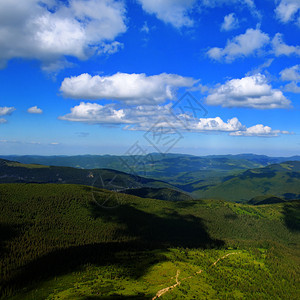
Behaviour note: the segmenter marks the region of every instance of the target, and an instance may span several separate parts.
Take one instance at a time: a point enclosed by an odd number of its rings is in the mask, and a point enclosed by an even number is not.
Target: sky
[[[300,155],[300,0],[62,0],[0,0],[0,155],[15,155],[144,154],[152,152],[169,153],[183,153],[197,155],[251,153],[275,156]]]

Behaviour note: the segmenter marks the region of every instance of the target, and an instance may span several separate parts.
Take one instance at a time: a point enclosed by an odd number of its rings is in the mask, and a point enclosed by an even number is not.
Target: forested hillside
[[[115,193],[85,186],[58,184],[0,184],[1,263],[1,291],[3,299],[151,299],[163,288],[176,284],[176,273],[179,286],[162,295],[162,300],[176,297],[190,299],[216,298],[275,299],[297,299],[299,283],[299,232],[300,228],[299,215],[299,201],[268,205],[253,206],[213,200],[184,201],[174,202],[140,198],[130,195],[118,194],[119,205],[112,210],[100,205],[109,197],[116,197]]]
[[[225,177],[221,183],[213,185],[200,186],[194,185],[193,188],[195,197],[204,198],[217,198],[229,201],[248,202],[251,198],[263,195],[273,195],[281,198],[285,200],[291,200],[300,199],[300,161],[291,161],[289,162],[284,162],[280,164],[275,164],[262,168],[251,169],[236,175]]]

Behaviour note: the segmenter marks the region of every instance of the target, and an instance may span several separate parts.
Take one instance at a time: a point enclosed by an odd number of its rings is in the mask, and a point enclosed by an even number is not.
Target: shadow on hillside
[[[300,200],[294,200],[284,205],[283,210],[284,220],[287,227],[289,229],[292,231],[300,231]]]
[[[3,289],[10,288],[17,290],[21,289],[25,287],[29,291],[33,289],[36,284],[56,277],[74,272],[80,272],[85,265],[106,266],[115,266],[122,269],[125,275],[135,279],[143,276],[152,265],[165,260],[165,256],[157,254],[146,254],[143,260],[140,260],[134,265],[131,260],[135,258],[135,253],[146,250],[154,250],[151,248],[136,242],[115,242],[113,243],[98,243],[86,245],[69,247],[65,249],[59,249],[38,258],[24,266],[9,280],[3,283]],[[124,258],[116,256],[117,253],[123,253],[126,251],[128,257],[124,260]],[[132,264],[131,267],[127,264]]]
[[[2,223],[0,223],[0,256],[1,256],[9,250],[5,249],[5,243],[10,240],[19,235],[20,228],[18,228],[18,226]]]
[[[182,201],[176,202],[173,204],[177,207],[175,208],[188,208],[193,206],[197,204],[199,204],[204,205],[205,203],[206,202],[200,199],[198,199],[196,200]]]
[[[238,219],[238,216],[237,215],[233,213],[228,213],[230,214],[225,214],[224,217],[225,219],[230,220],[234,220]]]
[[[242,179],[255,178],[267,178],[269,179],[275,177],[277,173],[274,171],[257,172],[257,173],[250,170],[248,170],[243,173],[243,174],[239,176],[241,180]]]
[[[145,243],[150,246],[158,248],[165,247],[188,247],[207,248],[216,247],[224,245],[224,242],[219,240],[215,240],[210,237],[201,218],[198,218],[192,215],[181,215],[176,211],[171,209],[163,211],[160,216],[139,210],[129,205],[122,205],[115,209],[104,209],[93,203],[90,203],[90,211],[93,218],[100,218],[107,222],[114,222],[119,224],[126,228],[120,235],[131,236],[137,238],[140,243]]]
[[[154,254],[146,250],[164,249],[168,247],[194,247],[201,248],[220,247],[225,243],[220,240],[215,240],[210,237],[205,228],[201,219],[188,215],[183,216],[171,209],[159,216],[141,211],[131,206],[127,205],[121,206],[115,209],[105,209],[101,208],[95,204],[90,204],[90,213],[95,218],[100,218],[106,222],[111,221],[120,225],[119,229],[116,233],[116,238],[121,237],[126,238],[129,242],[98,243],[71,247],[54,251],[36,259],[23,267],[5,286],[9,287],[14,286],[18,289],[58,276],[81,270],[82,266],[89,264],[98,266],[113,265],[121,267],[126,275],[136,279],[146,274],[148,269],[157,263],[166,260],[166,257],[159,251]],[[115,254],[125,251],[129,256],[124,260]],[[138,259],[139,255],[135,256],[134,251],[143,251],[145,257]],[[135,299],[147,299],[139,297]]]

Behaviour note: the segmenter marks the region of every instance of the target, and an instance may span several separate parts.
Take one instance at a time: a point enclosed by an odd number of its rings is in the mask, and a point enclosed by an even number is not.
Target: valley
[[[208,187],[202,188],[198,181],[185,185],[122,172],[110,169],[84,169],[21,163],[2,159],[0,166],[0,255],[0,291],[2,299],[190,299],[298,299],[300,267],[300,220],[299,179],[300,161],[291,161],[273,164],[264,167],[235,171],[213,184],[210,178],[205,179]],[[267,191],[260,187],[270,187]]]

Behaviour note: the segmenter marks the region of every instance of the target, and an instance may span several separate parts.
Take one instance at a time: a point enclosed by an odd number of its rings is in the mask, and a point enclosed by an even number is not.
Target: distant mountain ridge
[[[128,156],[106,155],[88,155],[66,156],[40,156],[32,155],[18,156],[14,155],[6,156],[0,156],[1,158],[28,164],[39,164],[51,166],[58,166],[71,167],[85,169],[111,169],[129,173],[134,173],[141,176],[166,181],[176,185],[192,183],[198,180],[203,180],[212,179],[214,184],[220,181],[215,178],[220,178],[250,169],[264,167],[273,164],[291,160],[296,161],[300,161],[300,156],[286,157],[270,157],[263,155],[248,154],[228,155],[218,155],[198,156],[183,154],[177,154],[171,153],[163,155],[159,153],[151,153],[146,156]],[[132,160],[137,163],[136,169],[132,170],[123,161]]]
[[[120,159],[128,157],[123,155],[110,155],[76,155],[72,156],[62,155],[47,156],[33,155],[0,155],[0,158],[25,163],[31,163],[58,166],[65,166],[83,168],[101,168],[110,167],[115,164],[116,165],[120,164]],[[170,159],[192,159],[193,161],[201,159],[202,162],[207,161],[226,159],[233,160],[246,160],[258,164],[265,165],[284,162],[285,161],[300,161],[300,155],[287,157],[270,157],[265,155],[247,154],[209,155],[205,156],[201,156],[182,154],[169,153],[163,155],[159,153],[151,153],[148,155],[153,157],[155,161],[162,161]],[[143,157],[137,155],[135,157]]]
[[[69,167],[64,167],[50,166],[35,164],[24,164],[14,161],[0,159],[0,183],[41,183],[78,184],[97,187],[118,192],[125,192],[130,189],[131,193],[135,189],[139,190],[145,188],[144,192],[142,196],[146,198],[150,195],[154,198],[158,199],[174,201],[184,200],[193,199],[178,188],[166,182],[136,175],[129,174],[120,171],[109,169],[81,169]]]
[[[239,174],[231,176],[225,177],[222,182],[215,185],[205,186],[194,190],[194,196],[201,198],[213,198],[222,199],[230,201],[246,202],[255,197],[265,195],[272,195],[287,200],[293,200],[300,199],[300,161],[289,161],[278,164],[274,164],[261,168],[250,169]]]
[[[165,182],[133,175],[120,171],[109,169],[80,169],[69,167],[50,166],[37,164],[23,164],[15,161],[11,161],[0,159],[0,180],[3,182],[13,182],[56,183],[72,183],[90,185],[90,186],[94,185],[98,186],[104,184],[104,186],[115,186],[120,188],[130,188],[146,186],[150,186],[171,187],[171,185]]]
[[[209,158],[170,155],[157,161],[152,172],[148,172],[146,177],[106,168],[96,169],[84,169],[69,167],[51,166],[36,164],[24,164],[14,161],[0,159],[0,183],[60,183],[79,184],[98,187],[119,192],[123,192],[142,197],[173,201],[179,201],[191,199],[191,197],[198,199],[218,199],[236,202],[247,202],[257,197],[270,195],[279,198],[283,201],[300,199],[300,161],[286,161],[261,167],[259,163],[237,157],[231,158],[224,156]],[[153,179],[148,175],[153,173]],[[269,199],[266,203],[273,200]]]

